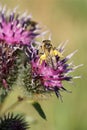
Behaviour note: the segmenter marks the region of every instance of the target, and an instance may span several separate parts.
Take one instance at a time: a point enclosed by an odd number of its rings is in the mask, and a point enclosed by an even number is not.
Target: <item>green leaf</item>
[[[41,106],[38,102],[33,102],[32,104],[33,106],[41,117],[46,120],[46,116]]]

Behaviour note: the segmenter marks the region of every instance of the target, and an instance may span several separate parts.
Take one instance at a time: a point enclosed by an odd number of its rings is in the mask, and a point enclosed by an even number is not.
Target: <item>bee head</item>
[[[34,21],[30,21],[31,26],[36,26],[37,24],[38,23]]]
[[[45,48],[47,49],[51,49],[52,47],[51,41],[49,40],[44,40],[43,43]]]
[[[29,20],[26,22],[27,26],[29,25],[28,29],[30,30],[34,30],[36,28],[37,22],[33,21],[30,20],[29,22]]]

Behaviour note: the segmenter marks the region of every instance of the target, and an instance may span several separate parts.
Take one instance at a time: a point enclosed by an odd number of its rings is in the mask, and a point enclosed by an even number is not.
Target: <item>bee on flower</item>
[[[64,52],[65,45],[66,43],[63,45],[61,46],[60,44],[58,48],[54,47],[53,46],[51,42],[51,40],[43,40],[41,45],[38,51],[38,53],[36,53],[31,61],[32,72],[32,76],[33,80],[39,79],[40,81],[41,86],[43,86],[43,87],[46,91],[50,91],[50,92],[54,91],[57,97],[61,97],[60,92],[58,91],[63,90],[68,91],[63,85],[63,81],[70,81],[74,78],[80,78],[79,76],[73,77],[67,74],[69,74],[69,73],[74,71],[77,68],[81,66],[82,66],[82,64],[77,66],[76,66],[71,63],[67,63],[68,60],[72,58],[71,57],[77,52],[77,50],[65,57],[64,56],[63,52]]]
[[[49,66],[53,67],[55,70],[57,66],[57,58],[59,58],[63,57],[62,53],[61,53],[54,47],[52,46],[54,45],[52,45],[50,40],[44,40],[42,43],[41,50],[39,51],[41,51],[40,55],[41,53],[40,59],[40,63],[41,65],[44,60],[45,60],[46,63],[50,65]]]

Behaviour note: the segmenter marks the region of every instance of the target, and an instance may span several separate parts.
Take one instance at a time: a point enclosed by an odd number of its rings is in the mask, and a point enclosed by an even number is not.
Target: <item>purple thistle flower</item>
[[[59,90],[63,90],[67,91],[63,86],[63,81],[70,81],[74,78],[76,77],[68,76],[69,73],[73,71],[80,66],[81,66],[83,65],[76,66],[71,63],[70,64],[66,62],[77,52],[77,50],[69,55],[65,57],[64,58],[63,53],[65,46],[65,45],[57,47],[59,48],[54,48],[52,45],[50,40],[44,40],[41,46],[42,49],[40,54],[39,52],[38,55],[35,56],[31,62],[32,70],[33,79],[39,79],[41,83],[41,85],[43,85],[46,90],[55,91],[55,92],[57,96],[57,97],[61,96],[59,92]],[[79,78],[78,76],[77,78]]]
[[[22,16],[24,15],[20,16],[20,15],[15,13],[15,10],[10,13],[9,12],[9,16],[6,12],[5,6],[2,10],[1,8],[0,15],[0,41],[3,41],[7,43],[8,44],[12,44],[16,45],[14,44],[28,45],[34,40],[39,33],[38,34],[38,30],[37,23],[34,21],[32,21],[30,16]]]
[[[32,45],[33,42],[35,42],[35,38],[40,34],[37,22],[33,21],[32,20],[30,16],[25,16],[25,14],[21,15],[20,15],[15,12],[15,10],[11,12],[6,11],[6,9],[5,7],[0,9],[0,89],[3,88],[5,90],[9,90],[12,86],[13,82],[14,83],[18,76],[18,72],[19,70],[20,64],[24,64],[21,62],[25,62],[24,60],[26,56],[25,55],[26,48]],[[4,97],[3,96],[3,94],[0,94],[0,96]],[[21,52],[21,56],[20,54]]]

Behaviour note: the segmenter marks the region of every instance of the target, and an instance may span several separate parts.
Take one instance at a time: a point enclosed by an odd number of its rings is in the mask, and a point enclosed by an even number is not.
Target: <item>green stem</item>
[[[13,104],[9,107],[3,112],[0,113],[0,117],[1,116],[6,113],[10,111],[11,110],[12,110],[22,103],[23,102],[27,101],[27,102],[31,104],[35,101],[33,99],[29,100],[29,98],[23,97],[25,98],[18,97],[18,100]],[[3,106],[2,106],[0,110],[2,110]]]

